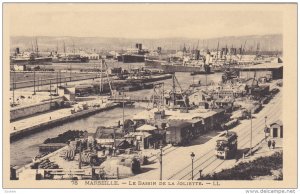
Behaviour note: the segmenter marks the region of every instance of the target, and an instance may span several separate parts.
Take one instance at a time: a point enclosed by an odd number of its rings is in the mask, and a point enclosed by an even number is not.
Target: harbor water
[[[48,138],[52,138],[57,136],[69,130],[86,130],[90,133],[94,133],[98,126],[110,126],[117,125],[117,121],[122,121],[123,109],[121,108],[116,108],[104,112],[98,113],[89,117],[80,119],[55,127],[27,136],[21,139],[10,144],[11,154],[11,165],[21,166],[31,162],[32,158],[38,154],[39,154],[38,147],[41,144]],[[200,80],[202,84],[209,83],[213,82],[218,83],[221,79],[221,74],[219,73],[207,75],[199,75],[191,76],[190,73],[176,73],[176,77],[182,88],[182,90],[186,90],[193,82],[193,76],[195,84]],[[126,107],[124,110],[125,119],[130,118],[135,114],[144,110],[144,108],[137,106],[135,107]],[[147,90],[142,90],[133,92],[129,92],[127,95],[131,96],[150,97],[153,92],[152,88]],[[172,79],[168,79],[160,82],[164,82],[164,86],[166,90],[170,90],[172,86]]]

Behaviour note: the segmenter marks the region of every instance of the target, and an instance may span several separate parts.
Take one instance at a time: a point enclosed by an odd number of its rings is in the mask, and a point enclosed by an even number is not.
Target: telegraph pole
[[[57,84],[59,84],[58,79],[58,72],[56,72],[56,87],[57,85],[56,89],[56,93],[58,96],[58,89],[59,85]]]
[[[115,127],[113,127],[114,137],[114,143],[113,156],[115,156],[116,146],[116,133],[115,129],[116,131]]]
[[[52,100],[52,88],[51,79],[50,81],[50,108],[51,110]]]
[[[35,68],[34,70],[34,91],[33,95],[36,95],[35,84]]]
[[[99,90],[99,94],[100,96],[103,91],[103,88],[102,83],[103,85],[102,81],[103,83],[102,71],[103,73],[103,60],[101,60],[100,69],[100,70],[99,74],[100,72],[99,76],[100,75],[99,88],[100,92]]]
[[[70,63],[70,83],[72,80],[71,81],[72,72],[72,65]]]
[[[208,89],[207,78],[207,72],[206,74],[206,93]]]
[[[12,85],[13,93],[13,107],[15,104],[15,97],[14,93],[15,87],[15,72],[14,70],[13,77],[13,87]]]
[[[175,108],[176,102],[176,92],[175,79],[175,73],[173,73],[172,76],[173,86],[172,84],[173,90],[173,99],[174,97],[173,101],[173,105]]]
[[[81,169],[82,163],[82,144],[80,139],[80,144],[79,148],[80,146],[79,159],[79,163],[78,166],[79,164],[78,168]]]
[[[123,127],[122,125],[123,131],[125,130],[124,123],[125,123],[124,118],[125,114],[124,116],[124,91],[122,96],[123,108],[123,114],[122,112],[123,116],[122,114],[123,118]]]
[[[59,84],[61,87],[61,70],[59,70],[59,81],[60,79]]]
[[[250,128],[251,126],[250,135],[250,155],[252,155],[252,114],[250,111],[250,117],[251,121]]]
[[[40,89],[39,87],[40,81],[40,77],[38,77],[37,88],[38,86],[37,90],[39,93]]]
[[[163,162],[162,159],[163,153],[162,144],[160,147],[160,180],[162,180],[162,166]]]

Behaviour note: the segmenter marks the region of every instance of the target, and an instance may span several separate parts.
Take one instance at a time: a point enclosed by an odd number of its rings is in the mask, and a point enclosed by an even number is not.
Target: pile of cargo
[[[43,159],[43,160],[36,162],[35,162],[30,166],[32,170],[33,169],[59,169],[59,165],[55,164],[57,163],[52,162],[48,159]]]
[[[44,141],[44,144],[51,143],[68,143],[70,141],[74,141],[75,139],[80,137],[84,135],[85,132],[84,131],[76,130],[69,130],[61,134],[54,138],[49,138]]]
[[[85,152],[82,152],[81,156],[81,160],[82,164],[95,166],[99,166],[104,160],[102,160],[99,158],[98,157],[97,153],[92,152],[88,151],[83,151]]]
[[[132,176],[141,172],[140,163],[136,158],[132,157],[111,157],[102,163],[100,167],[104,169],[106,179],[107,178],[125,178],[131,176]]]

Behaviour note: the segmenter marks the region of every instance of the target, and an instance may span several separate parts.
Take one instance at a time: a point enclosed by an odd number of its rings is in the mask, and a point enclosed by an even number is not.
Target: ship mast
[[[63,46],[64,54],[66,57],[66,52],[65,41],[63,41]]]
[[[34,54],[34,48],[32,40],[31,43],[32,51]]]
[[[36,54],[38,58],[39,54],[38,51],[39,53],[38,46],[37,38],[35,39],[36,41],[36,52],[38,54]]]
[[[246,39],[243,47],[242,47],[241,51],[241,55],[240,62],[244,53],[245,48],[247,40]]]
[[[72,40],[73,52],[74,56],[75,54],[75,49],[74,40]]]
[[[233,45],[233,43],[230,51],[230,62],[231,64],[232,57]]]
[[[218,60],[218,56],[219,44],[219,39],[218,42],[217,49],[216,62]]]

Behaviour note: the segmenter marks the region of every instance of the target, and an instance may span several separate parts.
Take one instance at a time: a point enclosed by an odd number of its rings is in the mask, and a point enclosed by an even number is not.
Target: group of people
[[[270,150],[272,146],[273,149],[275,149],[276,142],[275,141],[275,140],[270,141],[272,140],[268,140],[268,146]]]

